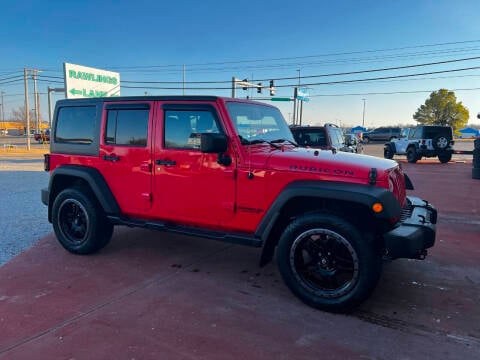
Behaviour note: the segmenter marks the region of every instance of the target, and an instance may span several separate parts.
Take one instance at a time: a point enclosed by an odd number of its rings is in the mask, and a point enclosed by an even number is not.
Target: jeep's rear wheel
[[[416,148],[411,147],[409,149],[408,147],[406,154],[408,163],[416,163],[419,159],[418,155],[415,149]]]
[[[52,211],[52,221],[54,230],[57,238],[64,248],[70,252],[78,254],[89,254],[97,251],[107,245],[110,240],[113,233],[113,226],[107,219],[102,211],[91,197],[79,189],[75,188],[68,188],[59,193],[53,204]]]
[[[441,163],[447,163],[451,160],[452,156],[452,153],[443,153],[438,155],[438,158]]]
[[[333,215],[316,213],[302,216],[293,221],[286,229],[279,240],[277,259],[280,272],[286,284],[294,294],[307,304],[318,309],[336,312],[342,312],[349,311],[366,299],[373,290],[379,278],[381,271],[381,257],[375,250],[374,246],[366,241],[355,227],[341,218]]]

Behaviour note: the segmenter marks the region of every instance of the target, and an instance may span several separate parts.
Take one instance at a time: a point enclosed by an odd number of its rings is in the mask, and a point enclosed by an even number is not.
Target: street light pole
[[[362,123],[362,127],[365,128],[365,105],[366,99],[362,99],[363,101],[363,114]]]

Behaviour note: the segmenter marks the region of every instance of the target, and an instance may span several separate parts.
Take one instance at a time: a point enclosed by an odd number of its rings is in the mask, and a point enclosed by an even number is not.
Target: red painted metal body
[[[105,131],[106,111],[103,112],[98,156],[50,154],[50,172],[59,166],[67,164],[84,165],[99,170],[109,186],[123,214],[136,218],[161,220],[213,229],[253,233],[269,208],[285,187],[295,181],[306,180],[329,181],[368,184],[370,171],[373,167],[378,171],[375,185],[392,190],[402,207],[405,201],[405,184],[402,172],[397,163],[393,161],[363,155],[301,148],[285,143],[277,148],[267,143],[242,145],[226,106],[227,102],[250,102],[245,100],[217,98],[217,100],[204,102],[215,110],[228,138],[228,149],[226,153],[232,160],[231,166],[223,166],[217,163],[217,154],[203,153],[199,150],[171,149],[165,147],[163,141],[164,104],[189,104],[189,101],[150,101],[147,147],[133,147],[110,145],[105,142]],[[175,165],[156,165],[157,160],[173,161]],[[118,161],[105,161],[104,156],[118,158]],[[195,100],[194,105],[202,104]]]

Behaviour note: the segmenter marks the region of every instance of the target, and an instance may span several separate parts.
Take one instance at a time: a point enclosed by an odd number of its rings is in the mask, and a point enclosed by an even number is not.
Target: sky
[[[276,86],[276,97],[292,97],[295,85],[307,88],[311,99],[303,104],[302,124],[335,123],[342,126],[364,125],[368,127],[415,123],[412,116],[433,91],[446,88],[455,92],[457,98],[470,112],[469,124],[479,125],[480,97],[480,1],[409,1],[342,1],[304,0],[299,2],[279,0],[274,1],[178,0],[174,2],[154,1],[23,1],[3,2],[0,13],[0,90],[3,94],[5,117],[24,104],[23,68],[39,69],[38,86],[42,119],[48,119],[47,87],[63,87],[63,62],[120,72],[122,95],[182,95],[185,80],[185,94],[231,96],[231,78],[246,79],[267,86],[272,78]],[[271,102],[268,89],[258,95],[256,89],[244,90],[237,88],[236,97],[260,97],[269,103],[279,107],[287,121],[292,122],[293,102]],[[33,104],[33,83],[29,80],[30,104]],[[55,92],[53,100],[64,96]]]

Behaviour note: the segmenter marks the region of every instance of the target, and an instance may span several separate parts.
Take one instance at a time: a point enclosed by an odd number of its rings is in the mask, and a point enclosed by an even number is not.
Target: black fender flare
[[[270,235],[285,205],[291,200],[299,197],[306,198],[304,197],[323,199],[340,200],[363,205],[371,209],[374,204],[380,202],[383,206],[383,211],[379,213],[372,212],[372,216],[380,220],[388,220],[392,218],[399,218],[402,210],[400,205],[393,193],[386,189],[378,186],[337,182],[309,181],[299,181],[290,184],[282,191],[270,207],[262,219],[255,232],[255,237],[262,239],[263,246],[260,264],[264,265],[272,258],[274,249],[279,239],[272,239]]]
[[[78,179],[85,181],[89,186],[105,213],[109,215],[114,214],[120,214],[121,210],[114,196],[101,173],[96,168],[86,167],[79,165],[63,165],[58,167],[51,173],[48,188],[49,192],[48,197],[48,217],[51,222],[51,208],[54,201],[54,197],[58,192],[57,190],[60,182],[63,180],[68,179],[69,182]]]

